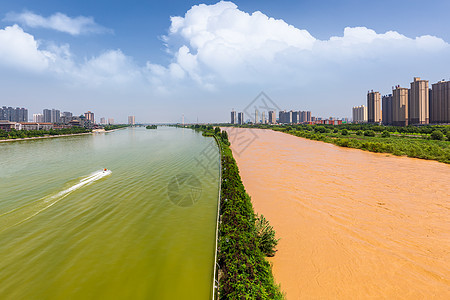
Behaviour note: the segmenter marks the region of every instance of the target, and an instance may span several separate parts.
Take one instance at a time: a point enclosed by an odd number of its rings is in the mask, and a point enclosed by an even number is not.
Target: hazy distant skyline
[[[228,122],[231,108],[240,111],[262,91],[266,92],[281,109],[311,110],[314,115],[323,116],[350,117],[352,106],[364,104],[367,90],[378,90],[383,94],[389,93],[393,85],[408,87],[415,75],[431,82],[450,78],[450,38],[448,12],[450,8],[449,1],[428,1],[425,7],[423,1],[323,1],[319,4],[315,1],[238,1],[228,2],[206,1],[137,2],[113,1],[45,1],[17,0],[2,4],[0,20],[0,73],[1,105],[27,107],[30,115],[41,112],[43,108],[54,108],[79,114],[89,110],[95,112],[97,121],[100,117],[113,118],[118,122],[127,122],[127,115],[136,115],[136,122],[180,122],[183,112],[187,122]]]

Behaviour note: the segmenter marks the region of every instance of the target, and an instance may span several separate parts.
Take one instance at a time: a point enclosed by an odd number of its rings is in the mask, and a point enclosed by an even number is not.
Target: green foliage
[[[333,133],[338,133],[339,131],[336,127],[333,131]]]
[[[441,132],[443,131],[438,130],[434,130],[431,134],[431,139],[436,140],[443,140],[444,136],[445,135]]]
[[[375,137],[375,132],[372,130],[367,130],[364,132],[364,136],[373,137]]]
[[[356,133],[356,135],[360,136],[363,135],[363,131],[362,130],[358,130]]]
[[[260,216],[256,216],[255,228],[256,234],[258,241],[258,246],[265,255],[269,257],[273,257],[276,252],[276,247],[278,243],[278,239],[275,238],[275,231],[266,218],[262,215]]]
[[[222,131],[219,135],[212,129],[191,126],[191,128],[203,131],[203,135],[214,135],[222,150],[222,171],[220,215],[218,254],[218,262],[220,270],[219,289],[221,299],[284,299],[279,287],[275,284],[270,263],[264,257],[275,254],[275,247],[278,241],[275,237],[275,232],[268,222],[263,216],[258,217],[254,212],[250,197],[246,192],[240,177],[238,168],[229,146],[227,131]]]
[[[386,130],[384,131],[383,131],[381,136],[384,138],[389,138],[390,137],[390,133]]]
[[[3,130],[0,130],[0,139],[12,139],[25,138],[34,137],[53,136],[71,134],[75,134],[91,132],[91,130],[83,127],[73,127],[71,128],[58,129],[44,130],[18,130],[12,129],[11,131],[7,132]]]
[[[220,134],[221,130],[220,131],[220,127],[215,127],[215,129],[214,130],[216,135]]]
[[[341,132],[341,135],[346,136],[349,134],[347,129],[343,129]]]
[[[222,131],[221,134],[221,136],[222,140],[227,141],[228,141],[228,135],[226,131]]]
[[[220,299],[284,299],[280,289],[274,282],[270,263],[265,259],[266,253],[261,250],[262,245],[270,247],[270,230],[264,231],[258,231],[256,223],[257,218],[254,213],[250,198],[246,192],[241,180],[238,168],[230,150],[227,145],[222,145],[223,152],[222,163],[221,216],[220,234],[218,260],[222,276],[219,283],[220,293]],[[262,242],[265,238],[269,238],[269,242]],[[259,236],[258,232],[263,232]]]
[[[117,124],[119,125],[107,125],[103,127],[105,131],[109,131],[122,128],[128,127],[130,125],[121,124]]]
[[[325,127],[323,126],[316,126],[315,128],[315,132],[321,133],[325,133],[327,131]]]
[[[157,125],[149,125],[145,127],[147,128],[145,129],[157,129]]]

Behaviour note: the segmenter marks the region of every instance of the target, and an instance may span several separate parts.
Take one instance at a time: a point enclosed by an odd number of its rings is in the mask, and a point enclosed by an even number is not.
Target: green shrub
[[[316,126],[315,128],[315,132],[321,133],[325,133],[327,130],[325,127],[321,126]]]
[[[356,133],[356,135],[360,136],[363,135],[363,131],[362,130],[358,130]]]
[[[276,247],[278,243],[278,239],[275,238],[275,231],[263,215],[260,216],[256,215],[255,229],[258,242],[258,246],[265,255],[269,257],[273,257],[276,252]]]
[[[336,128],[333,130],[333,133],[338,133],[339,130]]]
[[[364,136],[370,137],[374,137],[375,136],[375,132],[372,130],[367,130],[364,132]]]
[[[390,137],[390,133],[386,130],[384,131],[383,132],[381,136],[384,138],[389,138]]]
[[[434,130],[431,134],[431,139],[436,140],[443,140],[444,136],[445,135],[441,132],[443,131],[438,130]]]
[[[347,136],[348,134],[348,130],[347,129],[343,129],[341,132],[341,135]]]

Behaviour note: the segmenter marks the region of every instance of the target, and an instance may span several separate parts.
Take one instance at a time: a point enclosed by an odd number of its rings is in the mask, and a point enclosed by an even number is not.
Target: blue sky
[[[228,121],[230,109],[242,110],[261,91],[265,91],[281,109],[312,110],[313,115],[345,117],[351,115],[351,106],[364,104],[366,90],[374,89],[387,94],[393,85],[407,86],[415,75],[435,82],[443,78],[449,79],[450,35],[449,1],[319,1],[236,1],[230,2],[198,1],[32,1],[2,1],[0,8],[0,73],[1,105],[28,107],[32,114],[49,107],[81,113],[88,110],[95,111],[97,119],[103,116],[125,122],[127,115],[135,114],[139,122],[177,122],[183,113],[187,121]]]

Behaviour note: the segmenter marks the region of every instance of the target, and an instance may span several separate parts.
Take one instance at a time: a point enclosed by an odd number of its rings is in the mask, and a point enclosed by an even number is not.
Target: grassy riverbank
[[[405,127],[383,126],[367,124],[347,124],[338,126],[328,125],[276,125],[272,126],[266,125],[245,125],[242,127],[259,128],[265,128],[283,132],[308,139],[321,141],[334,144],[343,147],[353,148],[380,153],[390,153],[394,155],[438,161],[449,164],[450,162],[450,126],[427,126],[417,127],[411,126]]]
[[[214,129],[210,126],[196,126],[190,128],[202,131],[205,136],[216,136],[222,150],[222,175],[220,213],[218,257],[219,271],[219,299],[284,299],[279,287],[275,284],[270,263],[264,258],[268,256],[275,256],[277,241],[274,230],[263,216],[258,216],[254,212],[250,197],[246,192],[241,180],[238,169],[230,148],[227,133],[218,128]]]

